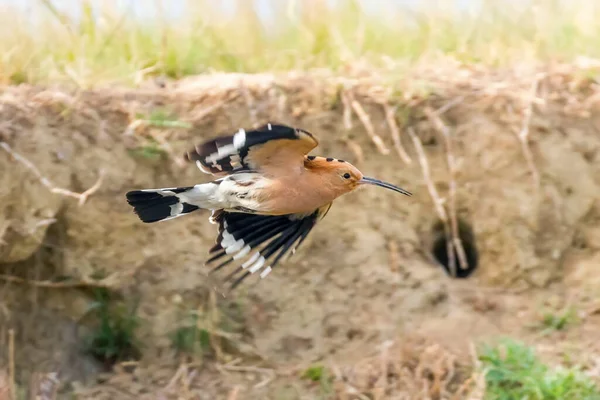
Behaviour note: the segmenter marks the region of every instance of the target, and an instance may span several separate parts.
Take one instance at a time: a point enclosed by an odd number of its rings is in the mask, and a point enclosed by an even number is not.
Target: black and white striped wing
[[[233,213],[222,211],[214,214],[212,218],[219,226],[219,233],[216,245],[209,251],[211,256],[207,261],[207,265],[212,266],[211,275],[215,274],[226,266],[236,262],[240,264],[223,278],[223,282],[229,282],[231,291],[250,275],[259,272],[260,278],[265,278],[286,254],[293,254],[305,239],[318,221],[324,217],[332,204],[328,204],[308,215],[302,216],[296,214],[276,216]]]
[[[304,156],[318,145],[318,141],[308,132],[284,125],[268,124],[254,130],[240,129],[237,133],[218,137],[197,146],[185,154],[187,160],[195,163],[202,172],[215,175],[228,174],[244,170],[268,172],[270,168],[283,168],[303,163]]]

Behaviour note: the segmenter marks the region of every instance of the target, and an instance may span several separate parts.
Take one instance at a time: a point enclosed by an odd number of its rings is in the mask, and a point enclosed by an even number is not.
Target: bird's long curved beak
[[[367,177],[363,177],[363,178],[359,180],[359,184],[368,184],[383,187],[403,194],[407,196],[411,196],[413,195],[409,192],[401,188],[386,182],[381,181],[373,178]]]

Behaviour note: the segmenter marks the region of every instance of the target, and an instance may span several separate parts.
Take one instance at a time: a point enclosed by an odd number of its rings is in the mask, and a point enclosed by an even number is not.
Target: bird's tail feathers
[[[126,194],[127,202],[133,207],[135,212],[143,223],[150,223],[167,220],[182,216],[201,208],[196,204],[191,204],[190,199],[198,190],[197,186],[186,187],[138,190],[130,191]]]

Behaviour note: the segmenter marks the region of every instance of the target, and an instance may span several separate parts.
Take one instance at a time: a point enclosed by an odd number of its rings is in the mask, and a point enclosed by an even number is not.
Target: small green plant
[[[191,123],[181,121],[175,116],[168,112],[162,109],[152,111],[146,118],[142,115],[138,114],[137,117],[138,119],[143,120],[150,126],[160,128],[177,128],[188,129],[192,127]]]
[[[209,331],[200,327],[198,323],[198,312],[190,312],[187,318],[185,318],[181,326],[180,326],[171,334],[171,340],[173,347],[179,351],[194,354],[205,354],[211,350],[211,341]]]
[[[156,161],[162,158],[166,153],[154,139],[150,139],[147,143],[139,147],[133,148],[129,152],[132,156],[150,160]]]
[[[228,301],[219,304],[205,303],[197,309],[182,309],[177,325],[170,335],[172,347],[180,352],[198,356],[210,356],[220,353],[237,353],[247,348],[243,339],[245,328],[243,305],[235,301]]]
[[[20,84],[27,83],[29,80],[27,74],[23,71],[15,71],[15,72],[11,74],[9,78],[9,82],[14,85],[18,85]]]
[[[144,126],[151,128],[166,129],[178,128],[179,129],[188,129],[192,127],[192,125],[184,121],[180,121],[177,117],[163,109],[157,109],[146,115],[139,113],[135,115],[138,122],[142,122]],[[165,148],[153,137],[149,137],[140,145],[130,150],[129,152],[132,156],[150,160],[157,161],[167,154]]]
[[[549,312],[544,314],[542,321],[542,324],[546,331],[556,331],[563,330],[577,321],[577,314],[573,309],[569,308],[558,313],[553,313]]]
[[[482,363],[484,368],[487,389],[485,399],[492,400],[511,400],[515,399],[542,400],[577,399],[582,400],[600,400],[600,389],[588,378],[576,369],[552,368],[539,361],[533,349],[521,343],[510,340],[506,340],[498,346],[484,346],[480,352],[479,359]]]
[[[109,366],[119,361],[130,359],[136,359],[140,356],[138,346],[134,337],[135,331],[139,324],[138,318],[135,314],[135,308],[129,312],[123,304],[119,304],[115,306],[111,306],[111,296],[109,290],[102,288],[98,288],[94,291],[96,300],[87,311],[94,313],[99,320],[99,323],[95,330],[86,338],[86,351],[94,357]]]
[[[320,365],[316,365],[308,368],[303,372],[302,377],[306,379],[308,379],[314,382],[320,382],[326,374],[326,371],[324,366]]]
[[[319,384],[320,389],[321,393],[325,396],[333,392],[332,383],[332,378],[327,369],[323,365],[317,364],[309,367],[301,374],[302,378],[310,381]]]

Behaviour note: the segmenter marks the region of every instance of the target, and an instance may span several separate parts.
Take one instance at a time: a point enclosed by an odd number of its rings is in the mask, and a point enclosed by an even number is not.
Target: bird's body
[[[222,177],[210,182],[186,187],[139,190],[128,192],[126,197],[142,221],[148,223],[177,218],[199,209],[213,210],[210,221],[219,225],[219,234],[216,245],[211,251],[212,256],[206,263],[223,261],[213,269],[214,273],[234,261],[249,258],[225,279],[235,279],[232,288],[241,283],[246,276],[262,269],[260,276],[264,278],[286,253],[295,251],[318,221],[324,217],[336,198],[355,189],[362,184],[375,184],[409,195],[406,191],[392,185],[366,177],[354,166],[342,160],[307,155],[319,142],[308,132],[283,125],[268,124],[258,129],[250,131],[240,129],[236,134],[222,136],[204,143],[186,154],[187,159],[196,163],[200,170],[206,173]],[[241,271],[247,272],[235,278]]]

